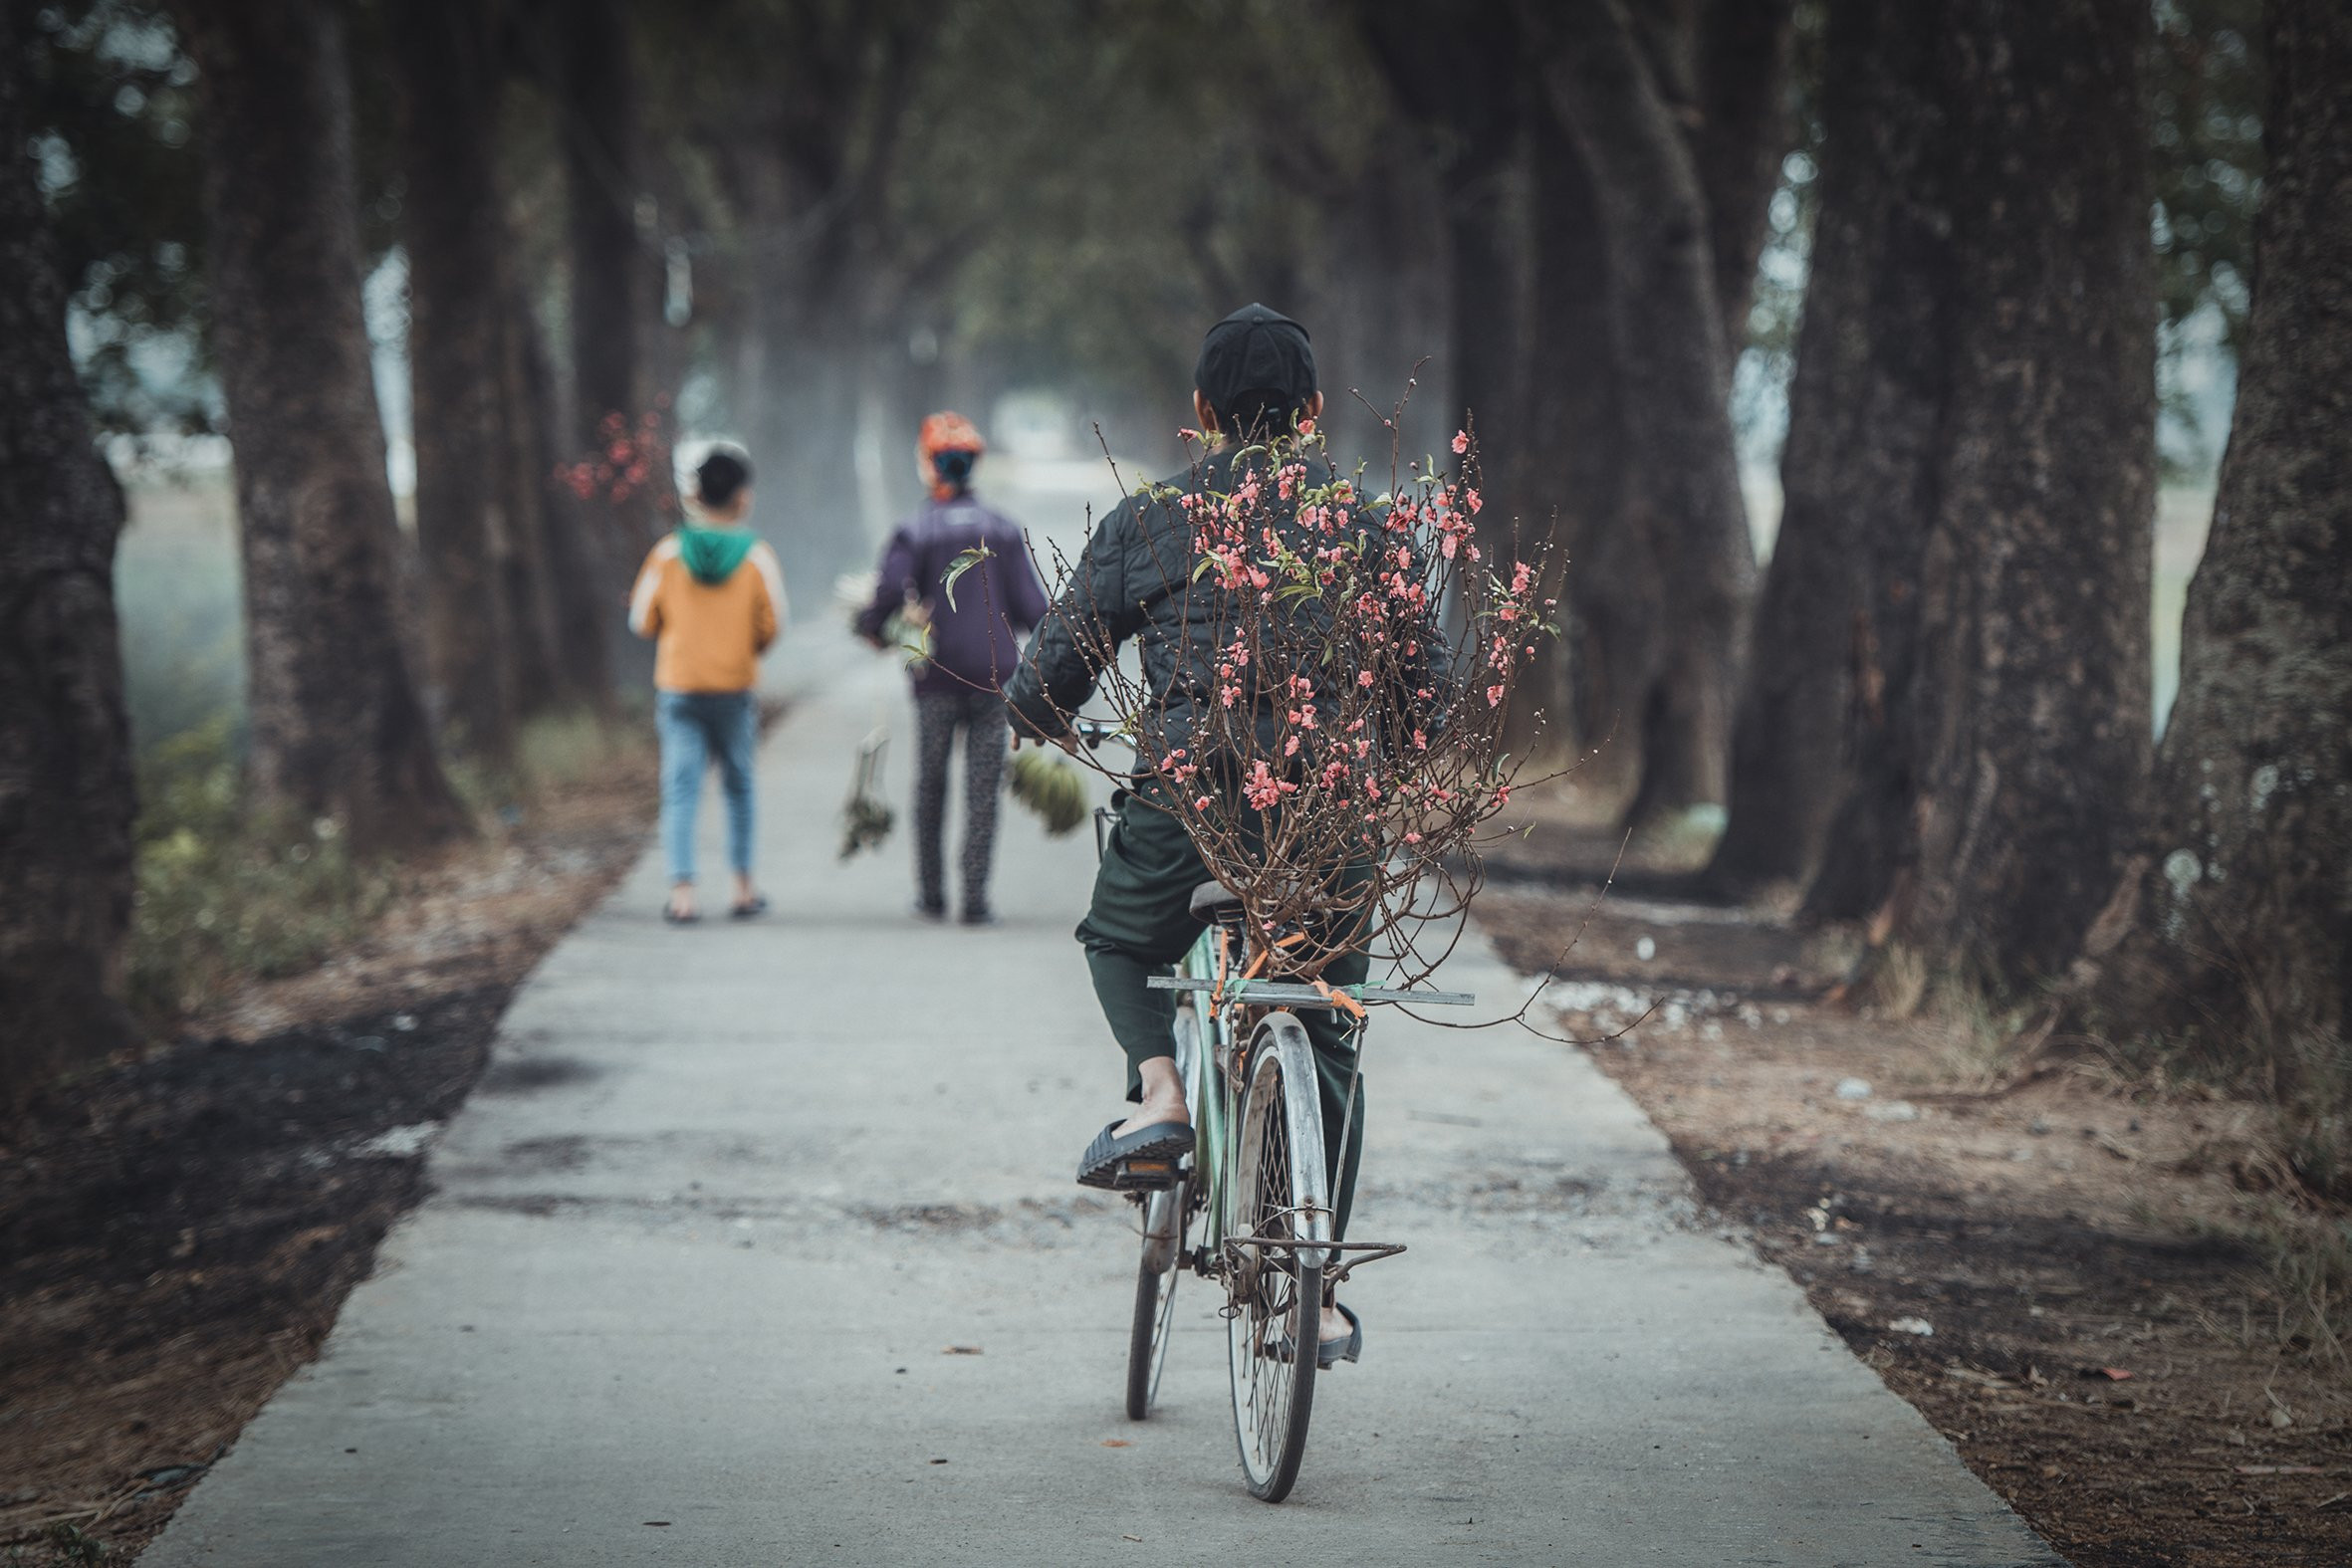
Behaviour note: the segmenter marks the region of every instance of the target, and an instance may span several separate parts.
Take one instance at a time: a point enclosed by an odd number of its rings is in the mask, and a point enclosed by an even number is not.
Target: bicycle
[[[1269,979],[1283,934],[1254,933],[1239,898],[1212,881],[1195,890],[1192,907],[1205,929],[1175,974],[1149,984],[1183,993],[1174,1027],[1174,1054],[1194,1127],[1195,1149],[1179,1161],[1127,1161],[1119,1176],[1142,1211],[1142,1245],[1127,1364],[1126,1411],[1132,1420],[1149,1418],[1169,1350],[1177,1278],[1187,1269],[1222,1284],[1237,1444],[1249,1490],[1262,1501],[1280,1502],[1292,1491],[1301,1462],[1312,1406],[1320,1312],[1356,1267],[1406,1251],[1402,1242],[1336,1241],[1313,1050],[1295,1008],[1330,1008],[1349,1017],[1358,1063],[1368,1005],[1474,1006],[1470,994]],[[1095,814],[1098,857],[1126,796],[1120,790]],[[1089,748],[1120,735],[1116,726],[1080,719],[1074,728]],[[1341,1128],[1353,1126],[1356,1079],[1351,1072]]]

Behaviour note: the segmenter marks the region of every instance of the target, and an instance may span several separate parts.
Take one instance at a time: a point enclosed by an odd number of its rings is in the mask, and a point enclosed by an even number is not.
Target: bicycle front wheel
[[[1229,1356],[1238,1445],[1250,1491],[1264,1501],[1281,1502],[1293,1488],[1300,1465],[1312,1407],[1324,1253],[1313,1244],[1331,1239],[1319,1111],[1310,1047],[1296,1018],[1279,1012],[1261,1024],[1253,1042],[1246,1095],[1239,1120],[1238,1167],[1228,1228],[1234,1266],[1230,1279]]]

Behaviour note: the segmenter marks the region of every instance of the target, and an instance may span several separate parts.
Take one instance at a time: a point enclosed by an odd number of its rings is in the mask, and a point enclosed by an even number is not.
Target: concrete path
[[[1383,1017],[1369,1046],[1370,1131],[1357,1233],[1411,1244],[1356,1280],[1367,1354],[1322,1381],[1303,1478],[1280,1508],[1253,1502],[1240,1483],[1212,1292],[1191,1280],[1157,1420],[1127,1424],[1119,1397],[1136,1250],[1124,1209],[1069,1183],[1076,1151],[1113,1111],[1119,1076],[1069,935],[1091,875],[1090,839],[1048,840],[1015,812],[1001,860],[998,930],[932,929],[909,921],[905,836],[845,867],[832,857],[852,743],[882,715],[901,739],[890,783],[904,788],[908,720],[889,671],[869,663],[794,713],[763,753],[762,876],[782,907],[764,925],[670,930],[656,920],[662,875],[651,857],[546,961],[509,1015],[488,1076],[432,1156],[435,1196],[391,1236],[316,1365],[292,1378],[145,1557],[155,1568],[468,1568],[472,1565],[1118,1563],[2047,1564],[2058,1561],[1819,1321],[1787,1279],[1697,1220],[1689,1187],[1657,1131],[1578,1053],[1508,1029],[1458,1034]],[[1443,979],[1503,1003],[1522,985],[1481,950],[1460,956]]]

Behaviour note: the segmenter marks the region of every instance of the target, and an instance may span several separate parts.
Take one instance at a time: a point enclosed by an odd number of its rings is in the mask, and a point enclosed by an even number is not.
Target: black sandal
[[[1334,1303],[1335,1308],[1349,1324],[1350,1332],[1343,1338],[1317,1341],[1317,1370],[1327,1371],[1343,1360],[1352,1363],[1359,1361],[1363,1340],[1361,1325],[1354,1311],[1343,1304]],[[1283,1335],[1276,1345],[1276,1360],[1289,1364],[1295,1352],[1290,1335]]]
[[[749,901],[732,906],[729,913],[729,919],[740,921],[756,918],[766,913],[769,907],[769,902],[764,896],[756,895]]]
[[[1172,1186],[1176,1181],[1178,1160],[1195,1148],[1195,1135],[1189,1123],[1157,1123],[1138,1128],[1123,1136],[1115,1136],[1115,1120],[1091,1141],[1079,1163],[1076,1180],[1080,1185],[1117,1191],[1157,1190]]]

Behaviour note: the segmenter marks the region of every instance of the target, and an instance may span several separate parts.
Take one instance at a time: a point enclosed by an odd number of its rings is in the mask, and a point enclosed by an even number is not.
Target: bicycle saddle
[[[1237,918],[1242,912],[1242,902],[1239,895],[1213,880],[1200,884],[1193,890],[1189,905],[1192,917],[1205,923],[1212,923],[1222,919]]]

